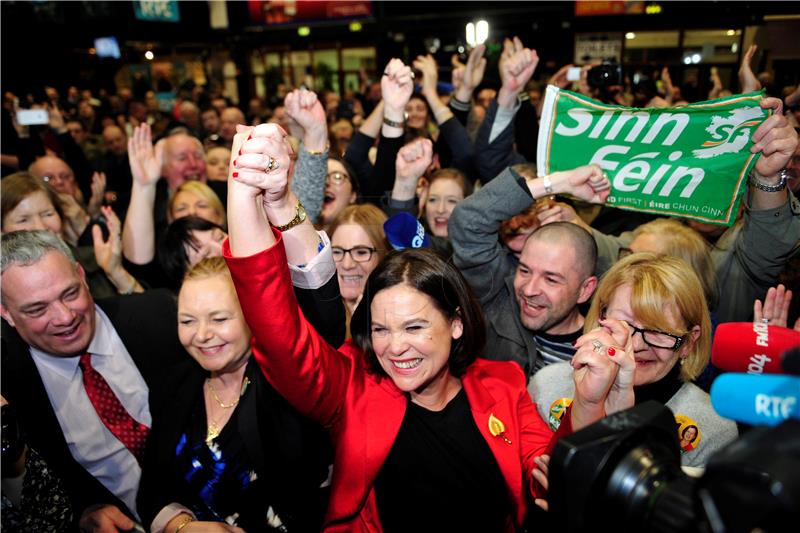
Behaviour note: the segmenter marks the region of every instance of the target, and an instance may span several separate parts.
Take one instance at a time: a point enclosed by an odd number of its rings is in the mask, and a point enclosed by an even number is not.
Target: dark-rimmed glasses
[[[339,247],[332,247],[332,253],[334,261],[341,262],[344,258],[348,252],[353,260],[360,263],[367,262],[371,259],[373,254],[377,251],[375,248],[364,246],[356,246],[350,249],[346,249]]]
[[[656,348],[668,349],[674,351],[679,349],[686,339],[686,335],[679,336],[658,330],[639,328],[629,323],[627,324],[633,331],[632,336],[639,332],[642,336],[643,341],[650,346]],[[606,318],[606,314],[604,311],[601,315],[602,320]]]

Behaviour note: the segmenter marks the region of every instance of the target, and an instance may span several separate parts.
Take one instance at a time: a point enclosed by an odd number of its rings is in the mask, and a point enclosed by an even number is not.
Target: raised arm
[[[751,67],[751,63],[754,55],[757,50],[757,45],[753,44],[748,49],[742,59],[738,73],[740,85],[740,89],[742,93],[746,93],[761,90],[761,83],[756,77]]]
[[[538,63],[538,56],[535,51],[524,47],[521,41],[516,36],[513,40],[505,39],[504,50],[500,60],[499,68],[502,85],[496,100],[487,112],[475,142],[475,154],[482,154],[476,161],[480,178],[486,182],[496,175],[504,168],[513,164],[525,162],[524,158],[514,151],[514,118],[520,106],[518,96],[532,76]]]
[[[433,145],[429,139],[419,138],[401,148],[396,159],[396,178],[389,202],[389,216],[401,211],[408,212],[414,216],[418,216],[416,198],[417,182],[431,163],[433,154]]]
[[[160,178],[163,156],[163,141],[154,148],[150,127],[146,122],[135,128],[133,135],[128,140],[128,152],[133,181],[130,201],[122,233],[123,252],[126,259],[135,264],[142,265],[151,262],[155,254],[155,224],[153,211],[155,203],[157,184]]]
[[[777,284],[779,275],[784,269],[789,258],[798,252],[800,240],[800,203],[787,191],[784,170],[797,148],[798,141],[796,133],[781,113],[781,102],[775,98],[764,98],[761,106],[775,111],[753,134],[751,152],[761,154],[751,174],[741,230],[733,229],[735,237],[730,250],[712,251],[719,282],[726,290],[721,292],[717,318],[721,321],[747,321],[752,310],[751,301],[763,298],[769,288]],[[724,242],[726,234],[719,241]]]
[[[285,101],[286,112],[303,130],[303,136],[291,185],[292,190],[304,205],[308,216],[312,223],[316,222],[322,208],[327,170],[327,162],[329,149],[327,133],[327,125],[325,112],[315,93],[302,89],[293,91],[286,96]]]
[[[395,162],[397,153],[402,146],[403,142],[405,109],[413,90],[413,75],[410,68],[398,59],[393,59],[387,64],[382,77],[381,84],[384,106],[383,123],[381,131],[381,139],[378,147],[375,165],[368,179],[361,183],[361,192],[365,200],[378,205],[385,192],[392,189],[395,176]]]
[[[287,261],[296,265],[309,263],[319,253],[320,238],[309,221],[298,211],[296,198],[288,189],[289,149],[283,130],[273,123],[244,129],[235,136],[228,196],[229,222],[229,239],[223,249],[246,318],[254,336],[254,355],[265,375],[276,389],[298,410],[326,425],[334,423],[349,383],[351,360],[330,347],[308,322],[300,311],[291,283]],[[282,232],[269,226],[283,226]]]

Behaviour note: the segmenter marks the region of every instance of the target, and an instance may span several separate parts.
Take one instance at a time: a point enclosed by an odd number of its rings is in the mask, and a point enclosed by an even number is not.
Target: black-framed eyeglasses
[[[685,341],[686,335],[679,336],[658,330],[639,328],[628,323],[629,327],[633,330],[632,336],[639,332],[642,336],[643,341],[650,346],[656,348],[668,349],[674,351],[679,349]],[[604,311],[601,315],[603,319],[607,316]]]
[[[330,180],[337,184],[339,184],[346,180],[350,179],[348,175],[341,172],[335,171],[327,174],[326,179]]]
[[[348,252],[353,260],[360,263],[367,262],[371,259],[373,254],[377,251],[375,248],[364,246],[357,246],[349,249],[345,249],[340,247],[332,247],[332,253],[334,261],[341,262],[344,258]]]

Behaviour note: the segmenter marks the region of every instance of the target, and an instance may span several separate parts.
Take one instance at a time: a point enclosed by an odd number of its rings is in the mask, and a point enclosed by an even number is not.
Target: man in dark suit
[[[174,298],[168,293],[160,291],[94,303],[86,284],[84,273],[60,238],[44,231],[19,231],[2,236],[2,287],[0,313],[5,321],[2,333],[2,395],[16,408],[26,443],[37,451],[63,481],[82,531],[125,531],[134,527],[136,493],[141,475],[139,445],[145,438],[152,419],[151,414],[159,409],[159,378],[167,367],[179,361],[184,353],[178,339]],[[120,433],[104,413],[109,404],[143,433]],[[99,374],[103,389],[98,401],[96,378]]]

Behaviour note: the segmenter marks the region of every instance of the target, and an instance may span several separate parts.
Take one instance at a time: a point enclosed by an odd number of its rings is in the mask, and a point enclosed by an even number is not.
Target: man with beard
[[[581,228],[559,223],[544,225],[529,235],[518,259],[513,251],[499,242],[498,235],[502,223],[530,206],[535,199],[569,190],[571,195],[595,202],[608,192],[604,187],[607,181],[598,167],[587,166],[541,178],[527,164],[511,167],[460,203],[450,216],[449,235],[454,251],[453,260],[473,287],[484,308],[487,320],[487,341],[483,358],[517,361],[528,377],[547,364],[571,359],[575,351],[572,345],[582,333],[584,318],[578,306],[590,300],[598,280],[593,274],[598,250],[591,235]]]

